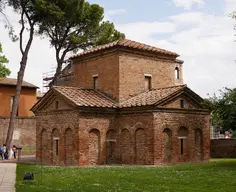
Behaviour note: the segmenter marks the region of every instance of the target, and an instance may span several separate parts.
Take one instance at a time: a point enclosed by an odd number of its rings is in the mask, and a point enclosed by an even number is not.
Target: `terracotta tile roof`
[[[136,107],[156,105],[160,104],[180,93],[185,90],[186,87],[188,91],[193,93],[199,99],[203,99],[193,92],[189,89],[188,89],[186,85],[179,85],[177,86],[167,87],[149,91],[142,93],[127,100],[119,104],[102,94],[97,91],[90,89],[82,89],[77,87],[55,86],[38,102],[32,107],[31,111],[36,111],[45,100],[47,95],[53,94],[54,91],[65,98],[76,106],[81,107],[90,107],[113,108],[123,108]]]
[[[58,86],[54,86],[53,89],[58,92],[78,106],[91,107],[103,107],[114,108],[116,107],[116,103],[104,95],[94,90],[90,89],[81,89],[77,87],[72,87]]]
[[[0,78],[0,85],[3,85],[16,86],[17,82],[17,79],[11,78]],[[25,81],[23,81],[22,86],[22,87],[37,88],[38,88],[38,87],[32,84]]]
[[[147,51],[164,54],[167,55],[174,56],[178,57],[179,55],[177,53],[173,52],[163,49],[148,45],[134,41],[127,39],[122,39],[110,43],[95,47],[80,53],[71,57],[72,58],[74,58],[85,55],[103,50],[114,47],[120,47],[131,48],[138,49],[143,51]]]
[[[181,90],[185,87],[187,86],[185,85],[178,85],[180,86],[175,86],[163,88],[157,89],[142,93],[129,99],[125,101],[120,104],[120,108],[132,107],[143,106],[153,105],[173,94],[180,91]]]
[[[140,106],[144,106],[153,105],[177,92],[178,92],[183,89],[187,85],[180,85],[178,86],[177,86],[162,88],[142,93],[127,100],[119,104],[102,94],[94,90],[90,89],[81,89],[76,87],[54,86],[53,89],[61,94],[76,105],[78,106],[91,107],[97,107],[118,108],[135,107]]]

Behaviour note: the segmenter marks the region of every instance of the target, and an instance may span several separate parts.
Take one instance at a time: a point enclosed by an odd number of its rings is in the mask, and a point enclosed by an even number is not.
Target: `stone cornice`
[[[74,64],[77,64],[92,60],[97,60],[95,59],[101,58],[105,56],[112,55],[116,55],[116,54],[120,56],[120,55],[127,54],[140,58],[146,58],[154,60],[162,61],[167,62],[171,62],[175,63],[176,61],[176,57],[174,56],[168,56],[163,54],[150,52],[146,51],[142,51],[130,48],[118,47],[114,47],[96,52],[86,55],[85,55],[72,59]]]

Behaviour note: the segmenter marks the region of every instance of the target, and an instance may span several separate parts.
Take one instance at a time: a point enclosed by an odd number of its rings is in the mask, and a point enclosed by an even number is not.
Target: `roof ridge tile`
[[[125,39],[121,38],[123,39],[118,40],[102,45],[97,46],[90,49],[77,54],[71,57],[71,59],[81,56],[96,52],[101,51],[99,50],[104,50],[113,47],[118,46],[132,48],[141,50],[145,51],[146,50],[152,52],[160,53],[168,55],[172,55],[177,57],[180,55],[172,51],[168,51],[168,50],[156,47],[151,45],[146,45],[148,44],[138,42],[133,40]]]

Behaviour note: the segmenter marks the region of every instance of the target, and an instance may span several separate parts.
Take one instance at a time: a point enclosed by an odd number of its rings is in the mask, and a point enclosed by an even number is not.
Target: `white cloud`
[[[205,3],[204,0],[173,0],[173,4],[174,3],[176,7],[182,7],[187,10],[190,10],[195,4],[199,7],[203,7]]]
[[[203,20],[205,15],[201,12],[186,12],[184,13],[172,16],[169,17],[171,21],[180,25],[180,24],[184,25],[189,24],[194,25],[198,24]]]
[[[234,11],[236,11],[236,0],[223,0],[225,1],[224,6],[224,12],[227,16],[228,15]]]
[[[147,40],[153,35],[157,34],[161,34],[172,33],[176,31],[176,27],[174,23],[166,22],[135,22],[137,23],[120,24],[116,24],[116,28],[120,31],[124,33],[125,33],[127,39],[128,38],[137,41],[144,41],[147,43],[152,43]]]
[[[25,80],[34,84],[41,88],[42,88],[42,73],[46,72],[51,71],[52,66],[55,66],[56,62],[55,57],[55,53],[53,49],[50,49],[50,45],[48,40],[39,38],[40,37],[35,36],[28,57],[28,61],[25,72],[24,79]],[[6,65],[11,69],[12,73],[9,77],[16,78],[18,73],[20,65],[21,55],[19,47],[19,41],[13,43],[9,38],[7,29],[0,23],[0,32],[1,30],[0,42],[2,43],[4,56],[5,54],[8,59],[10,63]],[[10,22],[14,27],[16,34],[19,34],[20,26],[18,22],[19,16],[11,10],[7,8],[6,12]],[[24,36],[24,43],[26,43],[28,35],[26,33]]]
[[[233,28],[234,21],[226,15],[218,15],[202,12],[187,12],[181,14],[170,16],[161,21],[145,22],[138,21],[138,22],[122,24],[115,23],[117,29],[125,33],[127,38],[170,50],[174,51],[180,54],[180,58],[184,60],[184,79],[188,86],[202,96],[206,96],[207,92],[211,94],[223,87],[235,87],[236,77],[236,57],[235,55],[236,45]],[[52,66],[56,64],[54,50],[50,48],[48,40],[35,37],[30,54],[24,79],[41,87],[42,85],[42,73],[50,71]],[[10,61],[9,66],[13,72],[11,76],[15,77],[19,69],[20,55],[18,42],[14,43],[9,40],[7,32],[1,24],[0,26],[1,36],[0,41],[3,45],[4,53]],[[119,14],[126,14],[125,10],[110,10],[110,17],[112,18]],[[17,23],[18,17],[9,12],[10,18],[13,18],[12,23]],[[224,8],[229,6],[230,0],[225,0]]]
[[[158,22],[148,23],[133,23],[122,25],[117,25],[121,31],[127,34],[128,38],[130,38],[162,48],[174,51],[180,54],[182,59],[185,61],[184,66],[184,79],[188,86],[194,90],[202,96],[206,96],[208,93],[212,94],[223,87],[235,87],[236,75],[236,65],[234,61],[236,58],[235,54],[236,46],[233,28],[233,20],[227,16],[217,16],[213,14],[200,12],[189,12],[176,15],[170,16],[168,20],[163,23]],[[164,33],[166,28],[165,37],[161,40],[157,41],[156,33],[161,31]],[[145,29],[145,32],[137,29]],[[167,26],[162,28],[160,26]],[[160,31],[156,29],[161,29]]]

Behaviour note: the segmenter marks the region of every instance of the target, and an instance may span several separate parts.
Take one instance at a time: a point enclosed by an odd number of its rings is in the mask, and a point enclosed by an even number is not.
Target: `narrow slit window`
[[[111,142],[109,142],[109,157],[112,157],[113,155],[113,143]]]
[[[56,101],[56,109],[60,108],[59,107],[59,103],[60,102]]]
[[[93,79],[93,87],[96,91],[98,88],[98,76],[94,76]]]
[[[59,153],[59,140],[57,139],[55,140],[56,144],[56,154],[58,157]]]
[[[180,143],[181,147],[180,145],[181,150],[180,148],[181,152],[181,154],[182,156],[184,151],[182,150],[184,150],[183,145],[183,139],[180,139]]]
[[[145,89],[146,91],[151,90],[151,86],[152,88],[151,83],[151,76],[145,76]]]
[[[184,108],[185,107],[184,104],[184,100],[180,100],[180,108]]]
[[[175,77],[178,81],[180,79],[179,68],[177,66],[175,69]]]

